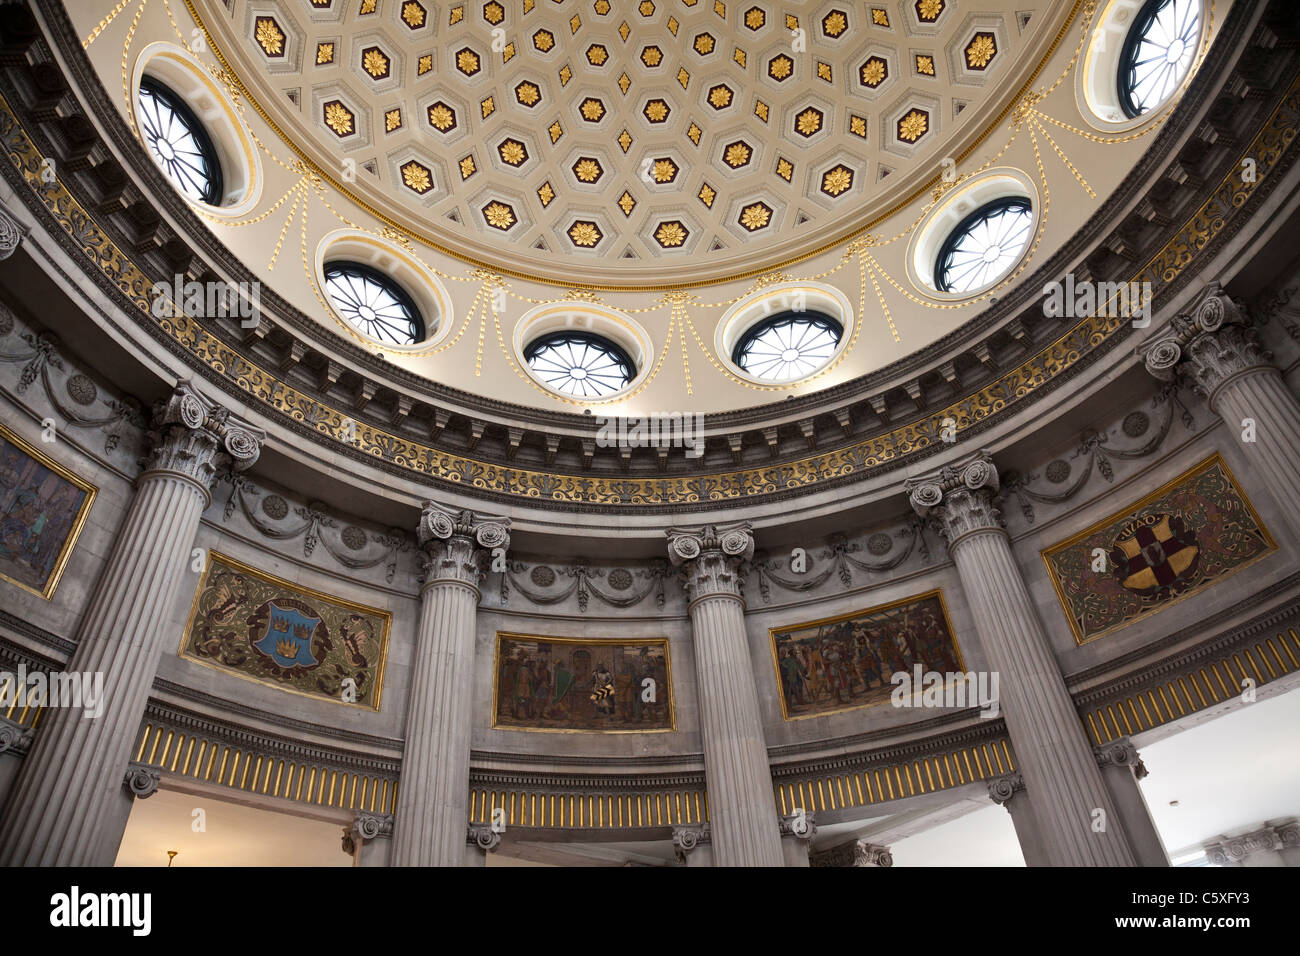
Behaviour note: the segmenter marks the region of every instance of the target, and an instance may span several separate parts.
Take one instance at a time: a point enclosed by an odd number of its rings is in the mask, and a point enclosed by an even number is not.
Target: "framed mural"
[[[496,640],[492,710],[493,728],[535,731],[615,733],[667,732],[676,730],[668,639],[616,640],[552,638],[498,632]]]
[[[895,672],[911,672],[918,663],[924,671],[965,672],[965,667],[940,589],[895,602],[825,619],[768,630],[784,720],[800,719],[857,709],[888,701],[894,688],[890,679]]]
[[[210,550],[180,647],[181,657],[265,684],[323,700],[379,711],[391,620],[389,612],[363,606],[282,580]]]
[[[1124,510],[1041,552],[1077,645],[1095,639],[1189,597],[1277,550],[1276,544],[1221,457],[1217,453]]]
[[[47,599],[54,594],[97,493],[97,489],[47,457],[0,424],[0,578]]]

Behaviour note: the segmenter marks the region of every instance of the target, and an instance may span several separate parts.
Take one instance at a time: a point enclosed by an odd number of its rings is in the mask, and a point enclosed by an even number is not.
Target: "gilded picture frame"
[[[0,578],[15,586],[47,600],[51,600],[61,580],[97,495],[98,488],[55,461],[16,434],[6,426],[0,423],[0,445],[10,447],[65,484],[58,492],[66,494],[63,489],[74,488],[82,495],[75,512],[55,516],[57,522],[67,521],[68,527],[50,568],[43,578],[31,583],[19,579],[2,569],[8,562],[0,563]],[[20,520],[7,512],[0,515],[4,530],[0,532],[0,543],[7,551],[7,543],[11,537],[9,525]],[[18,503],[17,497],[10,503],[11,494],[7,489],[0,503],[7,504],[10,510]],[[9,456],[0,448],[0,469],[8,469]],[[42,528],[49,526],[49,516],[42,514]],[[28,528],[28,542],[32,529]]]

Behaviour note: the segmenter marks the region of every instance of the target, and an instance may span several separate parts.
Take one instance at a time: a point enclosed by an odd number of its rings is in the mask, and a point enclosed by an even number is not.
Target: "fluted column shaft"
[[[408,716],[393,841],[393,862],[399,866],[462,866],[466,860],[476,615],[484,564],[490,549],[508,546],[507,519],[487,519],[469,512],[455,514],[429,502],[422,515],[419,536],[426,554],[425,575],[409,697]]]
[[[913,506],[923,515],[935,517],[955,565],[989,664],[1000,675],[1001,707],[1027,789],[1034,795],[1034,812],[1054,865],[1093,866],[1133,866],[1135,859],[1053,655],[1049,641],[1020,572],[992,498],[997,489],[997,471],[983,453],[934,477],[911,482]]]
[[[754,550],[747,524],[724,528],[669,532],[671,559],[683,566],[690,604],[700,722],[704,752],[714,858],[718,866],[782,866],[784,862],[765,742],[745,630],[738,567]]]
[[[112,865],[121,833],[103,833],[120,801],[124,777],[163,649],[176,639],[167,627],[219,459],[233,451],[236,464],[245,467],[257,458],[262,433],[230,423],[227,414],[183,385],[155,414],[154,449],[83,618],[67,672],[102,675],[104,697],[102,714],[91,719],[81,708],[49,707],[21,770],[0,826],[0,865]]]
[[[470,731],[476,607],[480,596],[476,588],[461,582],[430,581],[422,591],[419,630],[410,690],[412,704],[404,750],[394,852],[397,866],[454,866],[462,863],[468,814]]]
[[[1050,865],[1050,858],[1021,774],[1013,773],[989,781],[990,798],[996,803],[1005,807],[1011,818],[1026,866],[1037,867]]]
[[[1270,365],[1255,367],[1227,381],[1210,396],[1210,407],[1238,434],[1246,418],[1255,422],[1255,443],[1242,445],[1264,481],[1285,512],[1295,521],[1300,517],[1300,483],[1295,479],[1300,472],[1300,402],[1285,384],[1276,368]]]
[[[1151,816],[1139,783],[1148,773],[1135,747],[1127,737],[1121,737],[1095,750],[1096,759],[1115,805],[1122,818],[1125,830],[1139,865],[1147,867],[1166,866],[1170,865],[1162,840]]]

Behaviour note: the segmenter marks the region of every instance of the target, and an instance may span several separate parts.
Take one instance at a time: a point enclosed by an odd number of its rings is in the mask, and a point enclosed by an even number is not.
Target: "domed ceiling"
[[[213,0],[195,4],[244,81],[305,154],[346,187],[406,228],[472,260],[571,283],[706,280],[778,266],[860,229],[920,176],[931,179],[967,124],[960,119],[999,95],[1018,64],[1037,60],[1069,4],[1034,2],[1008,4],[923,0],[901,3],[673,0],[494,0],[436,4],[423,0],[234,0],[227,10]]]
[[[287,306],[399,369],[474,396],[548,410],[737,412],[818,393],[891,368],[898,374],[871,387],[915,392],[922,363],[962,398],[958,331],[1050,261],[1105,204],[1174,114],[1179,94],[1130,124],[1100,122],[1081,94],[1100,28],[1132,5],[1038,0],[746,0],[442,0],[79,0],[64,9],[127,128],[134,128],[134,83],[155,65],[180,82],[189,62],[205,122],[240,131],[255,190],[230,208],[190,207],[219,242]],[[925,272],[948,215],[981,200],[986,185],[1025,198],[1035,213],[1034,233],[1018,263],[994,284],[965,295],[938,294]],[[845,332],[834,358],[801,380],[764,382],[741,373],[730,358],[742,310],[783,308],[796,291],[831,305]],[[428,338],[393,348],[365,336],[341,317],[322,292],[322,262],[360,249],[410,291],[427,293]],[[546,321],[633,338],[636,381],[607,400],[564,394],[539,383],[523,355]],[[1198,63],[1232,4],[1208,4]]]

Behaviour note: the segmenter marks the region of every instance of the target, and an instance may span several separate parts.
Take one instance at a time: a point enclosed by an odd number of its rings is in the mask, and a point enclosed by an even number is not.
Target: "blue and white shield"
[[[319,617],[305,614],[294,608],[285,608],[269,601],[269,614],[264,634],[253,646],[268,656],[278,665],[285,668],[314,666],[318,663],[311,651],[312,638],[321,621]]]

